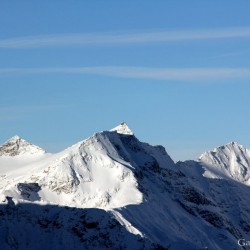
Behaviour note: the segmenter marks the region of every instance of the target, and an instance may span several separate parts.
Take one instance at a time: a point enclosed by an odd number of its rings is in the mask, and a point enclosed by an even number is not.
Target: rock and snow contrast
[[[133,133],[130,129],[125,122],[122,122],[121,124],[114,128],[109,131],[114,131],[120,134],[134,135],[133,134]]]
[[[250,184],[250,151],[243,146],[235,142],[230,143],[219,147],[211,151],[206,152],[200,156],[199,160],[207,166],[207,175],[212,174],[210,175],[219,178],[223,178],[223,176],[237,180],[241,182],[245,182],[246,184]]]
[[[2,145],[0,147],[0,156],[12,156],[29,155],[33,155],[44,154],[45,152],[44,150],[39,147],[29,143],[18,136],[14,136]]]
[[[247,239],[250,232],[249,188],[250,151],[234,142],[205,153],[196,161],[174,162],[162,146],[153,146],[139,141],[124,122],[112,130],[100,132],[56,154],[47,153],[42,149],[16,136],[0,146],[0,249],[191,249],[238,249],[238,239]]]

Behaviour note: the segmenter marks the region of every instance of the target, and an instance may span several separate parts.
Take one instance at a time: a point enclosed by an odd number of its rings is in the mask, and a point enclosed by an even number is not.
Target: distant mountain
[[[29,143],[18,136],[14,136],[3,144],[3,145],[0,146],[0,156],[12,156],[27,155],[44,154],[45,152],[44,150],[39,147]]]
[[[211,173],[212,175],[217,176],[222,178],[224,176],[242,182],[249,185],[250,183],[249,178],[250,180],[250,150],[246,149],[245,147],[241,145],[236,142],[231,142],[231,143],[218,147],[211,151],[206,152],[199,157],[199,161],[207,166],[207,174]]]
[[[100,132],[56,154],[50,154],[18,137],[14,137],[5,143],[0,148],[0,249],[44,249],[52,247],[56,249],[198,249],[238,249],[238,239],[247,239],[250,232],[249,188],[249,150],[234,142],[205,153],[196,161],[174,162],[162,146],[153,146],[139,141],[124,122],[111,130]]]

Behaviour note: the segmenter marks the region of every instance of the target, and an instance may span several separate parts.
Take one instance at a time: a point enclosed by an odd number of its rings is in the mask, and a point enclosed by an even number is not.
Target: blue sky
[[[0,14],[0,143],[17,134],[49,151],[56,152],[99,131],[110,129],[125,120],[139,139],[154,144],[163,144],[174,160],[195,159],[204,151],[235,140],[250,148],[249,126],[250,122],[250,83],[250,18],[249,13],[250,1],[177,1],[110,1],[45,1],[39,2],[29,1],[6,1],[1,3]]]

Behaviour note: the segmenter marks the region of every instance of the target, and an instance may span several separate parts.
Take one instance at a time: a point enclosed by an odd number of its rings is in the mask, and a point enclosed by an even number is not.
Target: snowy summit
[[[15,136],[11,138],[2,145],[0,145],[0,156],[15,156],[27,154],[30,155],[40,154],[44,154],[46,152],[41,148],[28,142],[16,135],[17,136]]]
[[[247,239],[250,230],[249,195],[250,151],[237,143],[233,142],[204,153],[198,161],[174,162],[162,146],[153,146],[137,139],[124,121],[112,130],[99,132],[88,138],[56,154],[49,154],[40,148],[16,136],[4,143],[0,148],[0,249],[63,249],[63,245],[70,249],[145,249],[149,250],[162,249],[190,250],[209,249],[238,249],[237,239]]]
[[[245,147],[241,145],[236,142],[231,142],[227,144],[219,147],[218,147],[211,151],[206,152],[199,157],[199,161],[207,166],[207,170],[206,175],[209,176],[209,172],[213,172],[213,175],[215,177],[214,173],[217,173],[218,177],[226,176],[233,179],[250,184],[250,150],[246,149]]]
[[[120,134],[131,135],[133,135],[133,133],[130,129],[125,122],[121,122],[118,126],[110,130],[111,131],[115,131]]]

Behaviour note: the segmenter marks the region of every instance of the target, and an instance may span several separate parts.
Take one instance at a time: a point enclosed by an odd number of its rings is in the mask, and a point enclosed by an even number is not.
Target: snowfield
[[[0,148],[0,249],[156,249],[234,249],[238,249],[238,239],[247,238],[250,232],[249,188],[250,182],[250,151],[237,143],[233,142],[202,154],[198,161],[174,162],[162,146],[153,146],[139,141],[124,122],[111,130],[100,132],[56,154],[52,154],[16,136],[4,143]]]

